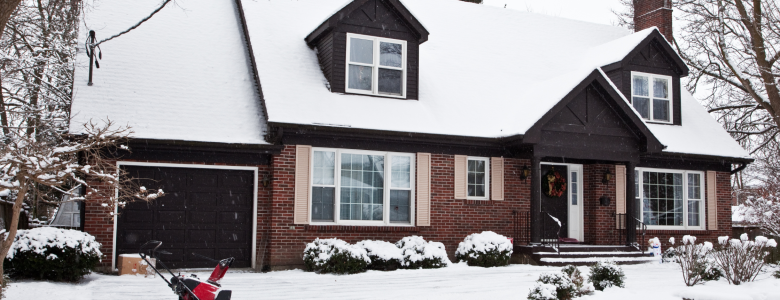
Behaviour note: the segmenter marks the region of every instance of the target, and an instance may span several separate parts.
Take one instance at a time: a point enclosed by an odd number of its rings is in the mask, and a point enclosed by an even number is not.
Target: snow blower
[[[202,281],[194,274],[188,277],[181,275],[176,275],[157,257],[157,253],[169,255],[172,253],[157,249],[162,245],[162,241],[156,241],[152,240],[141,246],[139,253],[142,258],[168,285],[179,298],[179,300],[230,300],[232,295],[231,290],[221,290],[221,286],[219,282],[225,275],[228,269],[234,261],[233,257],[220,260],[216,260],[194,253],[193,255],[218,263],[214,270],[206,281]],[[171,275],[171,279],[167,280],[154,265],[147,258],[152,257]],[[145,249],[151,253],[146,253]]]

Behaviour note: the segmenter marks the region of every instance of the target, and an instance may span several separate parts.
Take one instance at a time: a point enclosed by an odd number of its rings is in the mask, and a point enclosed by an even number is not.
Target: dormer
[[[320,66],[332,92],[337,93],[355,94],[414,100],[418,99],[419,57],[419,45],[426,41],[429,33],[399,0],[354,0],[329,18],[305,38],[307,46],[316,49]]]
[[[621,61],[601,67],[646,122],[658,124],[681,125],[683,121],[681,117],[681,78],[688,75],[689,69],[660,32],[656,29],[652,29],[645,39]]]

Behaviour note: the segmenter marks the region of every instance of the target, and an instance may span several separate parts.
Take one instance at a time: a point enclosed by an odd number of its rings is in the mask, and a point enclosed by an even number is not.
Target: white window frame
[[[466,172],[465,176],[466,180],[466,192],[467,200],[490,200],[490,190],[491,188],[490,183],[491,175],[490,170],[491,158],[487,157],[476,157],[469,156],[467,159]],[[473,160],[476,161],[485,161],[485,196],[483,197],[469,196],[468,193],[468,162]]]
[[[337,225],[360,226],[386,226],[409,227],[415,226],[415,188],[416,154],[412,153],[389,152],[332,148],[312,148],[309,165],[310,169],[308,205],[308,219],[310,225]],[[341,153],[368,155],[378,155],[385,156],[383,198],[383,221],[348,220],[340,220],[340,197],[341,175]],[[319,151],[335,152],[334,185],[334,221],[330,222],[316,221],[312,221],[312,203],[314,175],[314,152]],[[391,188],[392,167],[391,160],[393,156],[404,156],[410,158],[410,201],[409,223],[390,222],[390,190],[407,190],[404,188]]]
[[[646,168],[635,168],[638,173],[637,180],[638,182],[639,202],[640,219],[646,224],[644,218],[644,210],[643,197],[644,193],[643,188],[643,172],[675,173],[682,174],[683,180],[683,226],[651,225],[647,225],[648,230],[705,230],[706,219],[705,206],[706,199],[705,190],[705,173],[701,171],[670,169]],[[688,203],[689,199],[688,194],[688,174],[700,174],[700,192],[701,198],[695,200],[699,201],[699,226],[688,226]],[[633,200],[637,200],[635,196]]]
[[[347,38],[345,64],[345,91],[348,93],[362,94],[396,98],[406,98],[407,76],[407,42],[403,40],[399,40],[365,35],[351,33],[347,33]],[[378,88],[378,71],[380,67],[382,68],[402,71],[402,80],[401,95],[396,95],[379,93]],[[368,40],[372,40],[374,44],[373,64],[356,63],[350,62],[351,42],[351,38],[356,38]],[[350,64],[372,67],[372,90],[370,91],[349,88],[349,68]],[[402,67],[400,68],[385,66],[380,66],[380,50],[379,48],[380,42],[388,42],[402,45]]]
[[[649,98],[648,108],[649,110],[649,119],[644,119],[640,113],[639,117],[648,122],[655,123],[672,124],[674,120],[674,101],[673,88],[674,84],[672,76],[632,71],[630,80],[631,84],[631,103],[633,108],[635,94],[634,93],[634,82],[633,78],[636,75],[649,77],[649,92],[647,98]],[[667,121],[654,119],[653,106],[653,101],[655,98],[653,94],[653,90],[654,78],[666,79],[669,84],[668,89],[668,99],[663,99],[669,101],[669,108],[668,112],[669,120]],[[639,97],[646,97],[644,96],[636,96]]]

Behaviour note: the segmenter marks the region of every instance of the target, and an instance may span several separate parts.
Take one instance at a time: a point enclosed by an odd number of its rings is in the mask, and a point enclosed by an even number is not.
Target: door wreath
[[[547,173],[543,178],[542,186],[543,192],[547,197],[556,198],[563,196],[566,190],[567,183],[566,178],[553,168],[549,171]]]

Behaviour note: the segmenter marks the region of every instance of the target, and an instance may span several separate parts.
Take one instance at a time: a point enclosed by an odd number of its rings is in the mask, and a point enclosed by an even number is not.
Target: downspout
[[[747,163],[741,163],[740,166],[735,169],[731,170],[730,173],[732,175],[739,172],[743,170],[747,167]]]

